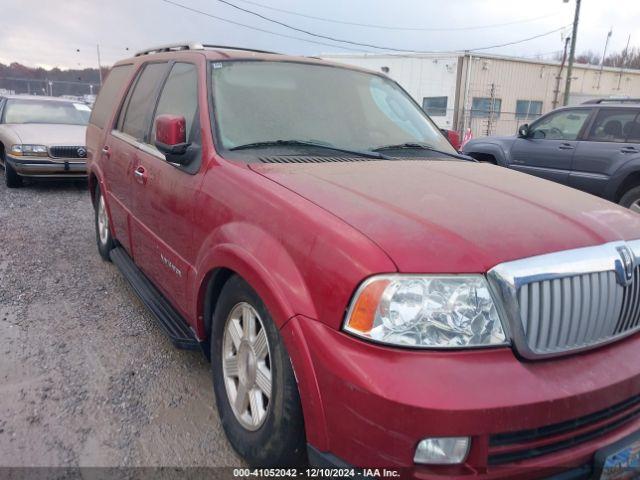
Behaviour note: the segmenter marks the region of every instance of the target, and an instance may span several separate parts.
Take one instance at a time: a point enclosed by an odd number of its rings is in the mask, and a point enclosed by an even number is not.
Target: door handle
[[[111,154],[111,151],[109,146],[105,145],[102,149],[102,153],[107,159],[110,158]]]
[[[145,168],[141,166],[138,166],[134,171],[134,176],[137,182],[142,185],[146,184],[147,178],[147,176]]]
[[[562,150],[570,150],[574,149],[574,145],[573,147],[572,145],[567,143],[562,143],[558,148]]]
[[[640,151],[634,147],[625,147],[620,150],[623,153],[637,153]]]

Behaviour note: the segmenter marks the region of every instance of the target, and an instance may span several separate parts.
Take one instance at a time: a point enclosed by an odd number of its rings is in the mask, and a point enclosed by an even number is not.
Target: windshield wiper
[[[274,140],[270,141],[254,142],[229,148],[232,151],[258,148],[274,146],[301,146],[319,148],[332,150],[370,158],[387,159],[388,157],[379,152],[358,150],[345,148],[319,142],[303,140]]]
[[[455,153],[447,152],[443,150],[437,149],[430,145],[424,143],[414,142],[405,142],[407,143],[393,144],[380,146],[371,150],[374,152],[379,152],[389,150],[425,150],[456,158],[475,162],[475,160],[465,155]]]

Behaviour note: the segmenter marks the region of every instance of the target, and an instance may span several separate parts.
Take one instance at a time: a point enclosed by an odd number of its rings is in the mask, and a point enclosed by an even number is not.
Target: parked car
[[[114,65],[98,97],[87,130],[89,180],[99,254],[116,264],[177,346],[202,349],[211,361],[216,405],[225,431],[233,447],[253,466],[290,466],[309,461],[312,465],[350,467],[398,468],[404,478],[534,478],[562,471],[569,479],[620,466],[621,458],[638,448],[640,401],[640,216],[604,200],[547,181],[459,156],[434,124],[402,88],[384,75],[320,60],[248,50],[192,44],[153,48]]]
[[[22,186],[22,177],[40,178],[44,177],[57,178],[86,177],[86,149],[85,144],[86,126],[91,110],[86,104],[61,98],[23,95],[0,96],[0,160],[5,170],[5,183],[10,188]]]
[[[617,203],[640,213],[640,103],[601,100],[588,102],[582,105],[557,109],[541,117],[529,125],[525,124],[520,127],[516,136],[488,137],[471,140],[463,148],[464,153],[477,159],[518,170],[573,187]]]
[[[457,131],[453,130],[445,129],[440,129],[443,134],[449,141],[456,151],[460,151],[462,142],[460,136],[460,135]]]

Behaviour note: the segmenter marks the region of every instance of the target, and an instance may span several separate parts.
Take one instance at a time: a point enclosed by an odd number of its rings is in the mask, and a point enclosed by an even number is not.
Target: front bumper
[[[18,175],[26,177],[43,177],[66,178],[86,177],[87,173],[85,159],[69,159],[27,158],[19,158],[7,155],[6,160],[16,172]]]
[[[504,348],[468,351],[423,351],[395,349],[366,343],[334,330],[319,322],[297,316],[284,326],[284,337],[290,350],[301,348],[308,353],[320,400],[309,407],[309,393],[301,391],[306,424],[324,429],[323,435],[307,430],[308,437],[318,450],[357,467],[383,467],[400,469],[406,477],[433,479],[449,476],[461,478],[543,478],[561,474],[567,478],[585,478],[592,466],[594,452],[640,429],[640,416],[634,416],[599,435],[540,456],[495,464],[490,461],[490,455],[505,448],[490,446],[490,440],[499,434],[536,429],[591,415],[640,394],[640,368],[635,360],[640,350],[640,336],[636,335],[603,348],[579,355],[529,363],[519,361],[510,349]],[[436,436],[472,436],[471,450],[465,464],[453,466],[423,466],[412,463],[416,446],[421,439]],[[296,363],[297,354],[292,357],[297,376],[301,374]],[[298,380],[302,390],[310,382]]]

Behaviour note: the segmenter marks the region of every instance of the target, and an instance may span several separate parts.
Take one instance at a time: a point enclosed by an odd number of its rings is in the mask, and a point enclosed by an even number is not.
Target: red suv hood
[[[615,240],[640,238],[640,216],[605,200],[544,180],[493,165],[459,161],[404,161],[370,161],[314,164],[251,164],[252,169],[329,211],[366,235],[386,252],[402,272],[484,272],[501,262],[555,251],[599,244]]]

